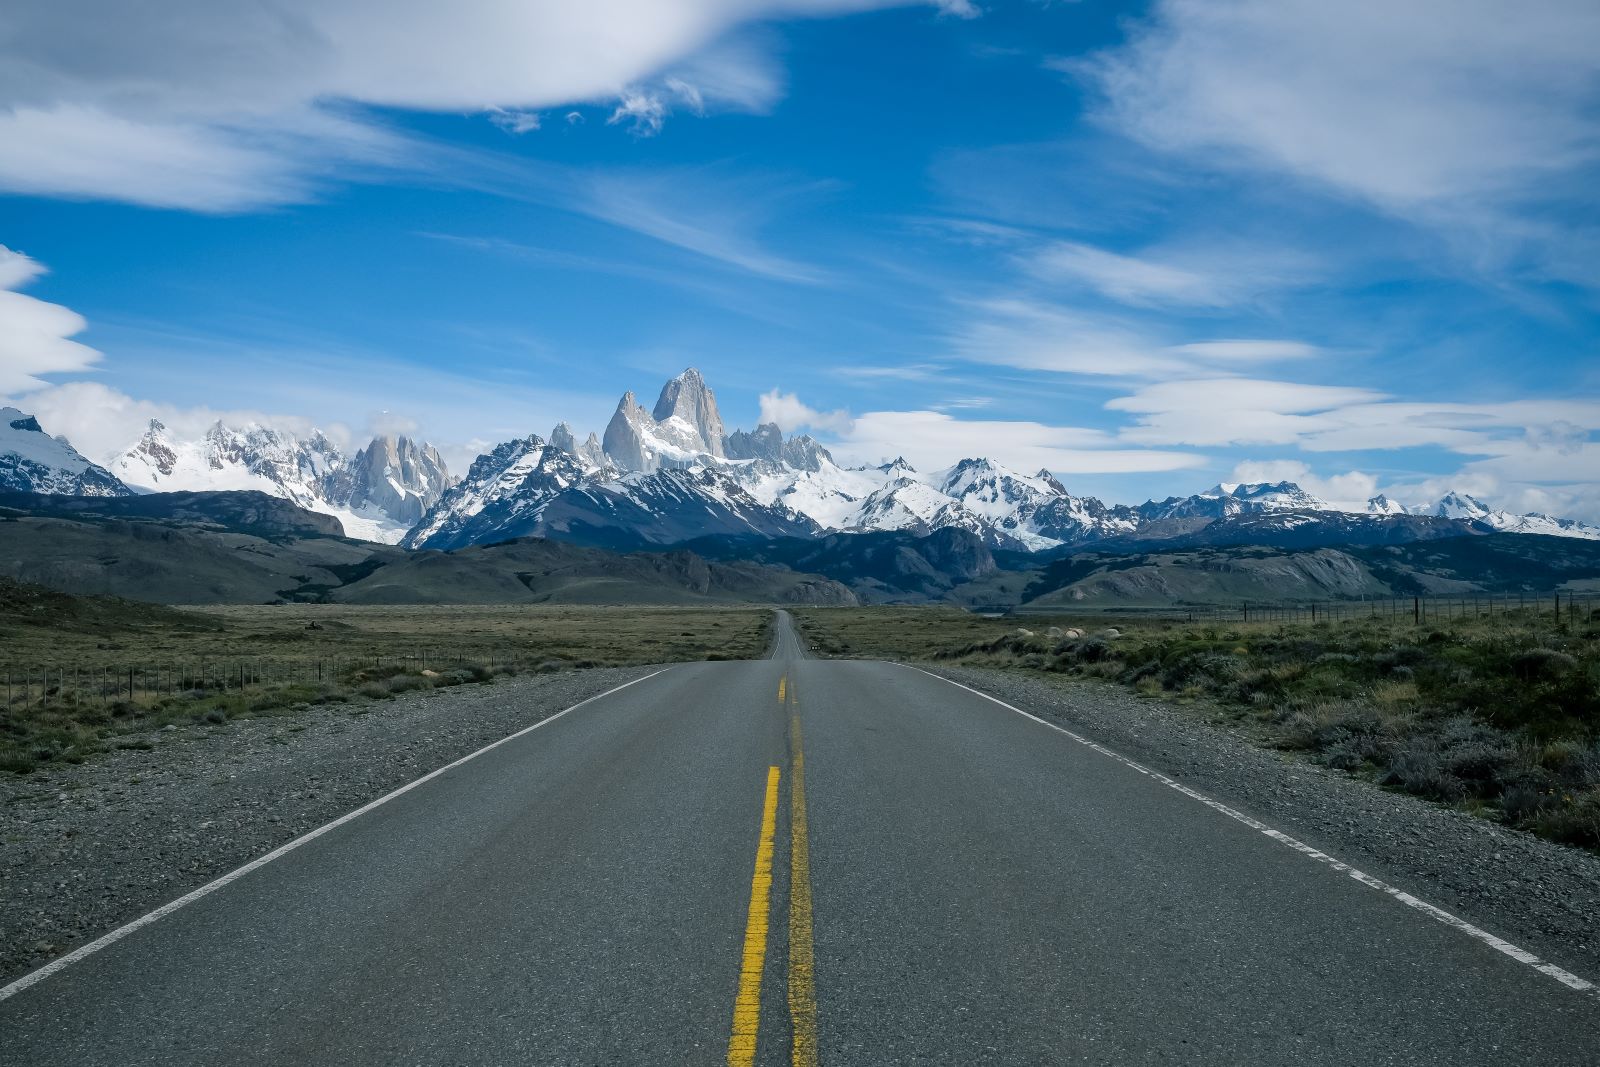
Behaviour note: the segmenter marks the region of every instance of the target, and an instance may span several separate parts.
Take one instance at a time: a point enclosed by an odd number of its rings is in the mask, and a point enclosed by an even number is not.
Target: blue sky
[[[446,19],[421,2],[275,0],[237,12],[186,0],[164,0],[132,12],[21,0],[0,59],[0,333],[0,394],[98,456],[129,442],[151,415],[188,429],[220,416],[328,427],[357,439],[372,429],[408,429],[440,444],[458,469],[481,447],[568,421],[599,431],[625,388],[649,395],[685,365],[705,371],[732,426],[772,417],[864,462],[903,453],[924,468],[980,453],[1029,470],[1049,466],[1074,490],[1128,502],[1230,480],[1291,476],[1339,500],[1385,491],[1416,502],[1455,486],[1509,507],[1600,519],[1600,8],[1584,2],[1250,3],[1013,3],[886,6],[830,0],[607,0],[583,6],[464,1]]]

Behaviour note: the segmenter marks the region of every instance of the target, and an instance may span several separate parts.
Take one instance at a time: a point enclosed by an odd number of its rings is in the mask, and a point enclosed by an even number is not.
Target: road
[[[970,691],[900,664],[806,659],[785,615],[769,660],[678,665],[585,705],[467,760],[0,1001],[0,1061],[8,1065],[175,1064],[1286,1064],[1600,1063],[1600,1000],[1093,747]]]

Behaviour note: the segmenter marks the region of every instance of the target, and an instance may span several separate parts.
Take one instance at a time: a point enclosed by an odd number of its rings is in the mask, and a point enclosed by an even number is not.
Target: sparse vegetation
[[[1245,732],[1259,742],[1304,753],[1320,762],[1393,788],[1460,806],[1559,841],[1600,849],[1600,611],[1556,622],[1549,614],[1515,613],[1415,625],[1356,619],[1307,625],[1215,625],[1128,619],[1029,616],[1024,625],[937,609],[803,609],[795,615],[812,646],[827,655],[885,657],[1050,672],[1117,683],[1146,696],[1194,706]]]
[[[25,773],[52,761],[78,762],[108,747],[139,748],[141,735],[170,726],[221,727],[235,718],[292,714],[313,704],[350,703],[353,710],[401,693],[492,682],[502,675],[704,659],[758,657],[766,648],[772,616],[765,608],[658,608],[493,606],[364,607],[329,605],[237,606],[179,610],[106,598],[75,597],[0,579],[0,665],[5,703],[0,706],[0,771]]]

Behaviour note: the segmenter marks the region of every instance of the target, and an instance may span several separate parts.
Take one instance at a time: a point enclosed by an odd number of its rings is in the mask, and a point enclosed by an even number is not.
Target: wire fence
[[[1152,606],[1084,605],[1013,609],[1014,613],[1064,615],[1082,612],[1103,615],[1123,615],[1200,622],[1306,624],[1354,620],[1389,621],[1396,624],[1419,625],[1427,622],[1516,616],[1522,620],[1541,615],[1558,623],[1589,619],[1600,605],[1600,592],[1564,592],[1542,594],[1444,595],[1314,601],[1240,601],[1229,604],[1164,605]]]

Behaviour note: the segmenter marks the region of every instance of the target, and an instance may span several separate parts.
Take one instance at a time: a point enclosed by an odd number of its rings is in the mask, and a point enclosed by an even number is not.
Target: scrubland
[[[761,656],[769,639],[770,609],[733,607],[353,606],[300,604],[174,609],[108,598],[75,597],[13,582],[0,582],[0,693],[0,771],[25,773],[49,761],[77,762],[108,747],[148,748],[148,731],[191,723],[220,724],[239,717],[292,714],[314,704],[349,703],[352,714],[397,693],[489,682],[505,674]]]

